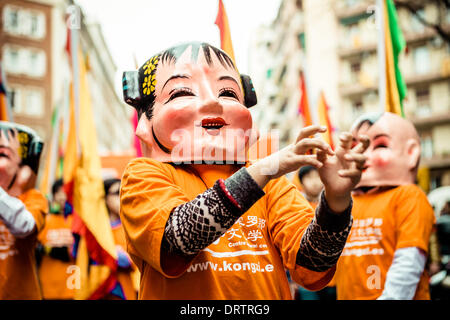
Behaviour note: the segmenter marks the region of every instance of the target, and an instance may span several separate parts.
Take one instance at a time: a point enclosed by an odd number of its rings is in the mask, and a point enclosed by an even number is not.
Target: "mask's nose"
[[[201,86],[199,106],[199,113],[207,115],[219,115],[223,113],[223,107],[216,94],[215,94],[211,85],[206,79]]]

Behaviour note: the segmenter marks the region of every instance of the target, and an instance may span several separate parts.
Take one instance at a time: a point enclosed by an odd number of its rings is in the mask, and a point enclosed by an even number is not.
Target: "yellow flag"
[[[78,54],[79,107],[77,111],[74,98],[75,93],[72,87],[71,94],[70,116],[68,137],[64,162],[63,178],[65,183],[65,187],[73,204],[74,214],[73,221],[73,232],[79,236],[76,256],[81,278],[81,285],[75,292],[75,299],[100,299],[113,289],[116,282],[117,256],[115,244],[104,198],[103,180],[101,174],[101,163],[97,145],[97,137],[91,105],[90,90],[87,80],[86,69],[81,50]],[[97,263],[89,265],[89,258]]]

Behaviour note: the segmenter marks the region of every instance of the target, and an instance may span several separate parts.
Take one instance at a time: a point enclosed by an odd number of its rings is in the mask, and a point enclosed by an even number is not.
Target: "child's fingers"
[[[364,135],[360,135],[359,138],[359,143],[351,150],[357,153],[363,153],[366,151],[370,144],[370,140],[368,136]]]
[[[305,138],[296,143],[295,148],[295,153],[299,154],[303,154],[307,152],[307,151],[311,149],[316,148],[320,150],[325,151],[331,154],[335,154],[334,153],[329,145],[323,141],[318,139],[310,138]]]
[[[295,159],[295,160],[300,168],[300,166],[310,165],[315,167],[318,168],[322,167],[323,164],[317,159],[316,155],[298,155]]]
[[[358,169],[361,170],[363,169],[367,158],[364,154],[360,153],[349,153],[344,155],[345,160],[349,161],[353,161]]]
[[[325,163],[325,162],[327,159],[327,152],[318,150],[316,154],[317,160],[321,162],[321,163]]]
[[[340,177],[353,178],[359,177],[361,175],[361,171],[359,169],[353,168],[351,169],[344,169],[338,170],[338,174]]]
[[[313,125],[304,128],[300,130],[300,132],[296,139],[295,144],[296,144],[301,140],[307,138],[316,134],[317,133],[322,132],[320,133],[326,132],[326,127],[318,125]]]
[[[344,132],[340,134],[339,138],[340,142],[340,146],[345,150],[350,150],[352,145],[352,141],[353,137],[351,133],[347,132]]]

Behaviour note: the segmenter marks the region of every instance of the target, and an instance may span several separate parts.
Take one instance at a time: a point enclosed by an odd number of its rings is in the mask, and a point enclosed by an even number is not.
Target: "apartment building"
[[[261,77],[262,71],[255,71],[263,65],[256,62],[250,72],[253,76],[260,102],[256,108],[257,124],[263,127],[281,127],[282,145],[295,139],[301,121],[297,115],[300,92],[298,75],[301,70],[306,74],[307,90],[313,115],[319,93],[323,91],[330,109],[331,120],[336,129],[335,136],[341,130],[348,130],[352,122],[362,113],[379,110],[378,83],[377,27],[375,17],[375,0],[370,0],[283,0],[277,17],[271,26],[266,27],[255,38],[250,60],[261,54],[260,60],[270,61],[272,65],[264,66],[267,75]],[[405,8],[397,8],[399,20],[407,45],[399,60],[401,71],[408,89],[408,94],[404,102],[405,116],[414,123],[421,137],[422,148],[421,167],[427,168],[430,178],[430,189],[450,184],[450,102],[450,44],[441,38],[434,29],[427,27]],[[450,13],[443,7],[438,7],[434,1],[424,1],[417,12],[428,21],[438,21],[450,31]]]
[[[87,66],[87,73],[94,118],[96,124],[98,145],[100,154],[121,153],[132,150],[132,139],[131,110],[117,94],[113,83],[117,69],[103,36],[100,25],[95,21],[85,16],[79,8],[73,7],[73,0],[0,0],[0,57],[7,81],[9,99],[12,108],[14,121],[34,128],[49,146],[52,133],[51,117],[55,108],[64,108],[68,104],[69,86],[72,76],[69,57],[66,49],[67,43],[67,30],[69,23],[77,22],[72,27],[78,31],[80,47]],[[44,148],[44,157],[49,148]]]

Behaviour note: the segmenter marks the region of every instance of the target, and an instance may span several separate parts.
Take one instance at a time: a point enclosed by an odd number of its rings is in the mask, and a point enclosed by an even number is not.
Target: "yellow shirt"
[[[395,251],[401,248],[416,247],[427,253],[430,235],[435,219],[433,210],[422,190],[415,185],[406,185],[390,189],[386,191],[353,196],[353,226],[345,247],[339,260],[335,277],[337,289],[337,300],[354,300],[377,299],[383,291],[387,272],[392,263]],[[424,270],[418,286],[414,299],[430,299],[427,274]]]
[[[37,273],[35,255],[35,250],[37,242],[37,234],[43,229],[45,222],[45,216],[48,211],[48,202],[44,195],[37,190],[33,189],[24,193],[18,197],[24,204],[27,210],[33,215],[36,225],[36,231],[24,238],[17,238],[12,235],[2,221],[0,221],[0,300],[35,300],[42,299]]]
[[[296,265],[296,257],[302,236],[314,216],[314,211],[293,184],[283,177],[269,182],[264,189],[265,195],[260,199],[243,215],[218,239],[189,261],[179,257],[168,257],[160,249],[166,222],[172,210],[179,205],[190,201],[210,187],[220,178],[226,179],[240,168],[229,165],[207,167],[212,169],[202,170],[201,178],[192,172],[179,167],[145,158],[131,160],[124,173],[121,186],[121,217],[127,240],[127,250],[141,273],[139,299],[292,299],[285,271],[289,269],[293,279],[310,290],[318,290],[324,287],[334,275],[335,267],[323,272],[314,272]],[[163,266],[161,260],[164,254],[167,262]]]

